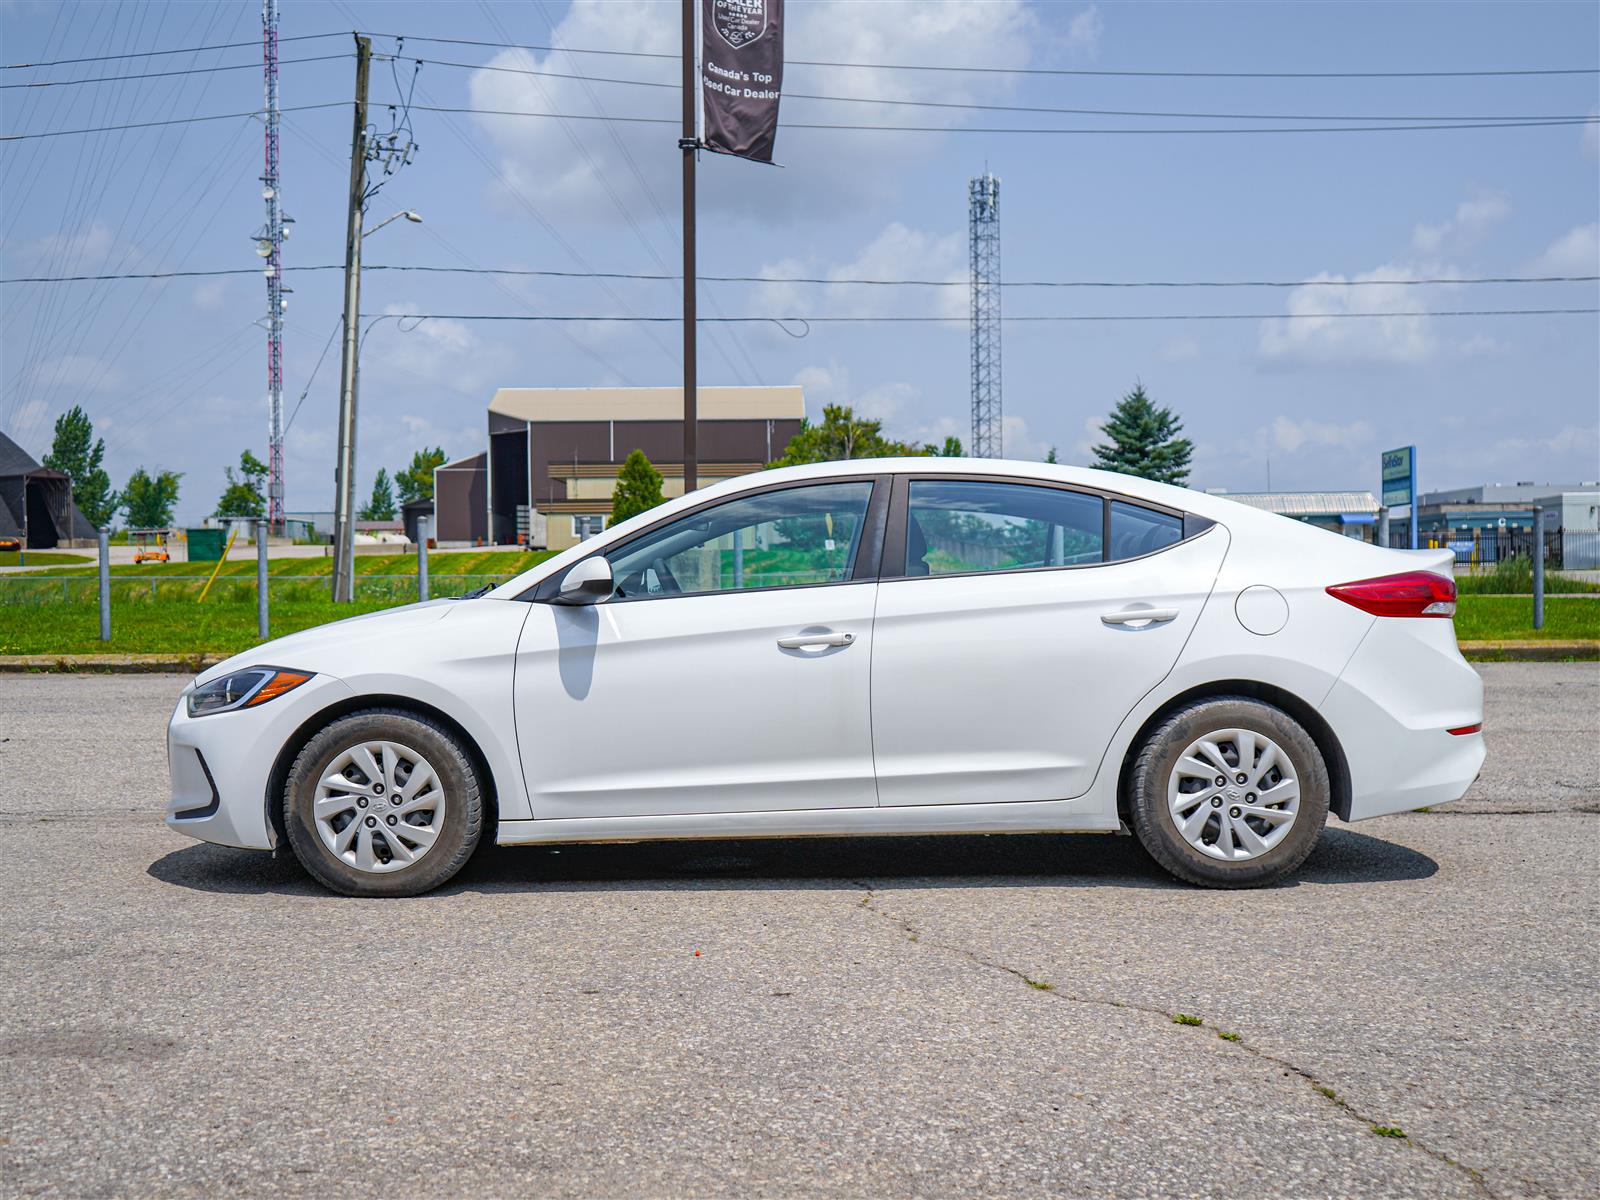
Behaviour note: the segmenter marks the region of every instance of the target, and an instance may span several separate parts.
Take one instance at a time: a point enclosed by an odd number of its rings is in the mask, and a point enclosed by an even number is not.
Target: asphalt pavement
[[[164,829],[164,724],[182,681],[172,676],[0,675],[0,1195],[527,1195],[940,1196],[1039,1193],[1108,1196],[1591,1196],[1600,1180],[1600,668],[1593,664],[1484,664],[1490,760],[1468,798],[1438,810],[1331,828],[1289,884],[1251,893],[1206,892],[1171,883],[1129,837],[1089,836],[776,841],[489,850],[444,891],[409,901],[354,901],[320,891],[289,858],[198,845]]]

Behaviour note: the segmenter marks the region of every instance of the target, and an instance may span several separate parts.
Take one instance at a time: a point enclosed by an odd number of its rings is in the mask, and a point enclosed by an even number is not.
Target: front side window
[[[904,570],[907,576],[920,576],[1067,566],[1102,562],[1104,501],[1098,496],[1049,487],[981,481],[913,480],[909,486],[909,512]]]
[[[849,580],[854,569],[873,484],[865,480],[803,486],[738,498],[669,523],[609,553],[618,600],[733,590],[825,584]]]

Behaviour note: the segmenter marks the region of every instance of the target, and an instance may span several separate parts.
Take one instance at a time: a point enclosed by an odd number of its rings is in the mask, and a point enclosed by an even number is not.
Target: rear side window
[[[1111,501],[1110,506],[1110,551],[1106,560],[1113,561],[1137,557],[1159,550],[1182,540],[1184,535],[1182,517],[1119,501]]]
[[[904,570],[908,577],[1009,570],[1097,563],[1103,560],[1103,500],[1098,496],[1047,487],[981,481],[913,480],[909,487],[909,513]]]

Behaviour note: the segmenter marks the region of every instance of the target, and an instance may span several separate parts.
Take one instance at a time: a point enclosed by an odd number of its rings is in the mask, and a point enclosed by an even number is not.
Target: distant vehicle
[[[172,530],[163,528],[159,529],[132,529],[128,531],[130,544],[134,546],[133,562],[137,564],[145,562],[167,562],[171,560],[167,542]]]
[[[288,844],[308,871],[333,890],[359,896],[415,895],[450,880],[486,835],[504,844],[778,836],[1129,831],[1175,877],[1203,886],[1255,887],[1283,879],[1310,855],[1330,810],[1350,822],[1460,798],[1483,764],[1481,681],[1456,648],[1451,551],[1383,550],[1221,498],[1105,472],[1042,464],[926,458],[843,462],[761,472],[700,490],[612,527],[477,598],[434,601],[354,618],[267,643],[205,671],[183,692],[169,725],[170,827],[203,840],[260,850]]]
[[[12,536],[0,535],[0,552],[20,552],[23,548],[22,539],[16,536]]]

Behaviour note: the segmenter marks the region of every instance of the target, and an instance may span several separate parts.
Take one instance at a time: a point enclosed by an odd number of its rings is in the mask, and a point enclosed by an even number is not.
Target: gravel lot
[[[1125,837],[1066,837],[764,842],[488,851],[446,892],[406,902],[340,900],[310,885],[291,860],[195,844],[164,829],[164,723],[181,681],[170,677],[0,676],[0,962],[0,1195],[950,1195],[1037,1192],[1130,1196],[1592,1196],[1600,1184],[1600,670],[1593,664],[1486,664],[1490,759],[1479,785],[1456,806],[1330,830],[1298,878],[1279,889],[1230,895],[1175,886]]]

